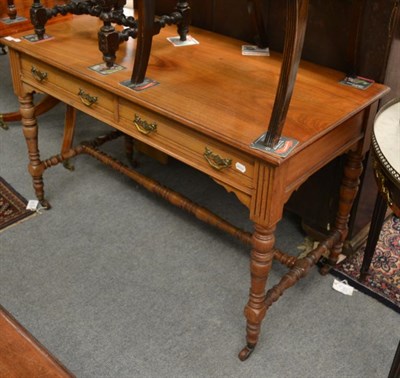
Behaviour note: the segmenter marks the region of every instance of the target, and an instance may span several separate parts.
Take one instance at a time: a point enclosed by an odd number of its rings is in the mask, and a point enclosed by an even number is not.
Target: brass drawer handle
[[[149,123],[147,121],[143,120],[136,114],[135,115],[134,124],[138,131],[143,134],[147,135],[151,133],[152,132],[156,132],[157,130],[157,122]]]
[[[48,76],[47,72],[43,72],[37,69],[36,67],[32,66],[31,68],[31,72],[34,78],[39,82],[41,82],[48,78],[46,77]]]
[[[211,167],[217,170],[221,170],[230,167],[232,163],[232,159],[224,158],[217,154],[215,154],[207,147],[205,147],[205,151],[203,155],[204,157]]]
[[[84,90],[80,88],[78,94],[78,95],[80,98],[82,103],[86,106],[90,107],[95,103],[97,102],[98,98],[99,97],[93,96],[92,96],[84,91]]]

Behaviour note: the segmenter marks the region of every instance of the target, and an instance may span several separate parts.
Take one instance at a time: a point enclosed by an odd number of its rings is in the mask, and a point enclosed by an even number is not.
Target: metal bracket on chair
[[[295,139],[287,137],[281,136],[278,141],[274,146],[270,147],[266,146],[264,142],[266,135],[266,133],[264,133],[250,145],[250,147],[264,152],[271,153],[277,155],[281,157],[285,157],[289,155],[299,142]]]

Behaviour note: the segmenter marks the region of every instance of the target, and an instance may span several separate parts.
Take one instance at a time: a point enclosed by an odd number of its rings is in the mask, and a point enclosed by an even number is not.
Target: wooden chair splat
[[[308,10],[309,0],[287,0],[287,7],[286,32],[282,66],[279,81],[270,121],[263,143],[267,147],[271,148],[277,144],[281,136],[293,91],[301,56],[304,40],[308,15]]]
[[[259,48],[265,48],[269,46],[267,32],[266,34],[265,20],[263,16],[263,1],[259,0],[248,0],[248,10],[252,19],[253,28],[255,32],[255,42]]]

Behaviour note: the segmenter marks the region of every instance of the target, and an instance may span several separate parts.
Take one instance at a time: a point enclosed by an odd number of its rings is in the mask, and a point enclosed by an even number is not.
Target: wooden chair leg
[[[133,168],[138,167],[138,163],[134,156],[135,152],[135,139],[128,135],[124,135],[125,149],[125,151],[127,159]]]
[[[249,299],[244,311],[247,321],[246,334],[246,345],[239,354],[239,359],[243,361],[247,359],[254,350],[259,338],[262,320],[264,319],[267,308],[265,301],[265,290],[267,281],[274,257],[275,227],[265,228],[255,224],[255,231],[252,237],[252,247],[250,268],[251,272],[251,285]]]
[[[138,28],[137,45],[133,70],[131,78],[131,83],[134,85],[142,84],[144,81],[147,67],[150,56],[153,36],[153,32],[155,11],[155,0],[138,1],[138,17],[140,21]]]
[[[248,0],[248,10],[252,20],[253,28],[255,37],[254,38],[255,42],[259,48],[267,48],[269,44],[268,41],[268,37],[266,33],[266,27],[264,18],[262,12],[264,0]]]
[[[7,0],[8,5],[7,9],[7,13],[9,17],[11,20],[15,20],[17,15],[17,11],[14,2],[14,0]]]
[[[278,142],[281,136],[295,84],[303,46],[308,16],[308,10],[309,0],[288,0],[287,4],[288,8],[287,13],[285,42],[282,62],[282,66],[277,90],[270,121],[263,143],[266,147],[274,147]]]
[[[76,119],[76,109],[71,106],[67,105],[66,106],[65,120],[64,127],[64,131],[61,149],[61,155],[71,150],[73,143],[75,133]],[[63,161],[64,167],[69,170],[74,170],[74,166],[69,159]]]
[[[362,161],[364,156],[358,151],[350,151],[347,156],[347,161],[345,167],[340,190],[339,205],[333,233],[339,233],[340,237],[338,242],[333,247],[331,250],[328,261],[320,268],[320,273],[324,275],[328,273],[331,267],[336,265],[339,256],[342,251],[344,240],[346,239],[348,232],[348,223],[350,216],[350,212],[359,187],[359,179],[363,169]]]

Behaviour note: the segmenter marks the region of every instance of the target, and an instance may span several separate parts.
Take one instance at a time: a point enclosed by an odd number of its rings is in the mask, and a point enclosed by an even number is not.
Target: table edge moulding
[[[374,83],[364,90],[343,84],[344,73],[300,60],[302,42],[307,16],[308,1],[288,0],[288,38],[283,56],[272,51],[269,57],[250,57],[241,55],[241,41],[195,28],[189,34],[200,43],[189,46],[174,47],[166,38],[176,35],[176,27],[167,27],[153,37],[151,55],[145,76],[158,84],[139,91],[120,84],[129,79],[133,66],[133,53],[137,42],[129,40],[117,50],[115,63],[123,68],[105,76],[92,69],[101,60],[97,47],[98,19],[83,15],[47,27],[46,31],[52,38],[35,44],[23,39],[22,33],[13,36],[14,40],[1,40],[8,46],[15,94],[19,97],[23,128],[29,155],[29,169],[37,198],[43,207],[50,208],[44,194],[43,173],[47,169],[83,153],[91,156],[126,175],[149,190],[206,222],[223,230],[251,246],[250,267],[251,277],[249,299],[244,311],[246,320],[246,346],[238,353],[241,360],[247,359],[258,342],[262,322],[268,309],[284,292],[307,274],[323,255],[331,253],[320,271],[324,274],[336,263],[346,237],[349,213],[357,191],[364,155],[368,148],[372,123],[379,101],[389,90],[386,86]],[[208,175],[236,196],[249,210],[249,216],[255,226],[252,234],[242,230],[178,193],[160,184],[101,151],[101,144],[123,135],[129,140],[139,141],[173,157]],[[348,154],[341,187],[338,215],[330,236],[304,257],[296,258],[275,248],[275,228],[282,217],[284,204],[290,196],[307,178],[333,159],[344,153]],[[40,157],[38,145],[38,128],[32,96],[37,92],[47,94],[67,104],[67,110],[61,152],[45,160]],[[91,142],[73,143],[76,109],[107,123],[116,130]],[[266,291],[267,280],[274,258],[289,268],[278,284]],[[286,154],[276,148],[281,137],[294,142]],[[253,144],[261,137],[261,149]]]

